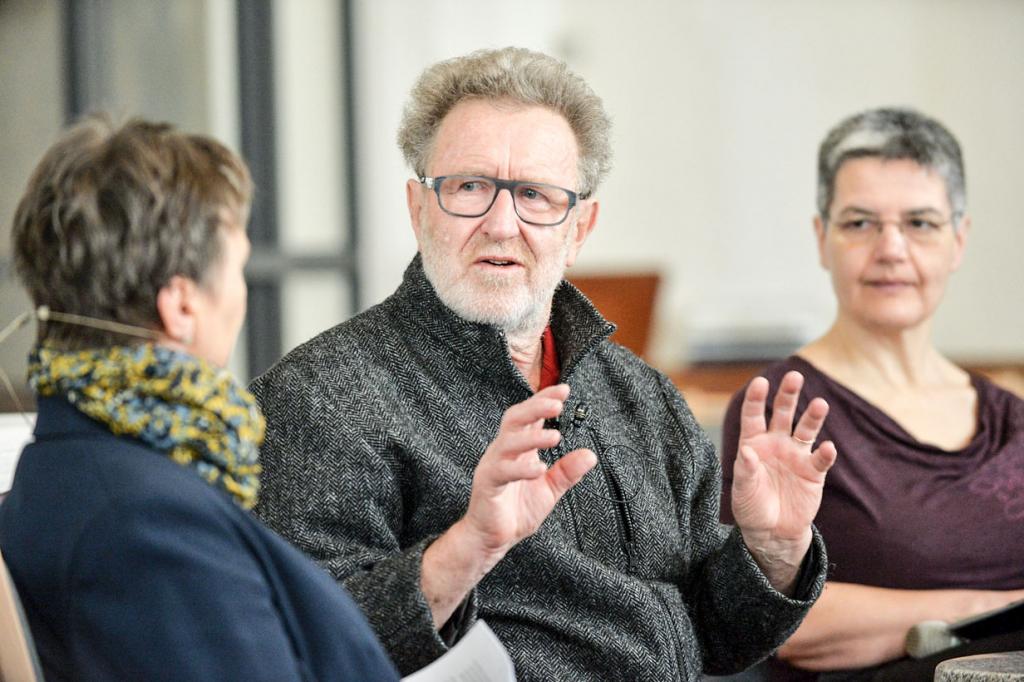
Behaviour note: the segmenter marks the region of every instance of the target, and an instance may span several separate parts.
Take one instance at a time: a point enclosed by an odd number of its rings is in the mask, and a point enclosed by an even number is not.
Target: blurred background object
[[[391,294],[415,249],[403,194],[409,175],[394,140],[406,92],[424,65],[477,48],[516,44],[564,57],[601,95],[614,119],[615,167],[600,191],[600,224],[581,255],[578,278],[644,272],[661,274],[649,319],[619,319],[618,337],[676,379],[702,421],[714,429],[725,398],[757,369],[825,329],[834,315],[829,279],[819,267],[812,234],[816,146],[829,126],[851,112],[879,105],[917,106],[957,131],[967,158],[968,206],[975,222],[964,266],[955,276],[936,323],[936,342],[953,359],[1024,384],[1024,269],[1024,215],[1016,203],[1024,167],[1023,109],[1024,4],[1015,0],[839,0],[826,4],[811,0],[647,0],[635,3],[576,0],[526,0],[513,4],[439,0],[428,4],[392,0],[0,0],[0,323],[28,307],[10,266],[9,223],[33,163],[64,123],[93,108],[158,118],[232,142],[251,164],[257,185],[251,231],[250,310],[231,368],[244,378],[259,373],[294,345]],[[0,363],[20,386],[32,327],[0,346]],[[0,394],[0,408],[11,410],[10,398]]]
[[[649,360],[648,353],[653,325],[656,296],[661,277],[656,273],[642,273],[626,274],[606,273],[584,274],[572,273],[569,279],[595,306],[604,317],[615,324],[617,328],[611,339],[632,351],[640,357]]]

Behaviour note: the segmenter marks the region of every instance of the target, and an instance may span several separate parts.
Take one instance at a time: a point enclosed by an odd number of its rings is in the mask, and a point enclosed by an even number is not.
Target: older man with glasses
[[[511,653],[520,680],[687,680],[741,669],[765,656],[791,633],[821,590],[825,568],[824,547],[812,527],[825,474],[837,456],[829,442],[811,450],[828,408],[814,400],[793,427],[801,378],[795,373],[782,380],[770,425],[764,421],[767,382],[753,383],[743,415],[744,446],[735,477],[736,528],[718,524],[719,463],[714,449],[671,382],[607,338],[614,328],[563,277],[598,221],[597,185],[610,166],[609,121],[600,101],[582,79],[548,56],[510,47],[442,62],[426,69],[412,92],[399,133],[399,143],[416,176],[405,189],[419,250],[397,291],[383,303],[301,345],[252,385],[268,419],[260,516],[320,562],[352,593],[402,672],[413,672],[444,653],[479,618],[485,619]]]

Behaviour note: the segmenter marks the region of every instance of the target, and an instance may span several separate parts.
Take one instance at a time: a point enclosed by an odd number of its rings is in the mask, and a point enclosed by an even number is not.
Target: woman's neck
[[[916,327],[891,331],[866,328],[840,315],[826,334],[801,349],[797,354],[850,387],[904,390],[960,384],[966,379],[966,375],[940,354],[932,344],[929,324],[925,323]]]
[[[969,375],[941,355],[932,344],[927,326],[890,333],[876,329],[867,329],[840,316],[824,336],[798,351],[799,355],[882,411],[920,442],[930,444],[949,451],[957,451],[970,443],[977,430],[978,397]]]

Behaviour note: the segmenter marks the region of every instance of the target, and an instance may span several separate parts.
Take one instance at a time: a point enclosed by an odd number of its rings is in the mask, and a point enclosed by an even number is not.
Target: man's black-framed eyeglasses
[[[512,197],[515,212],[524,223],[537,226],[555,226],[564,222],[579,199],[587,198],[567,189],[549,184],[526,181],[504,180],[492,177],[471,175],[452,175],[432,177],[420,177],[419,182],[435,192],[441,209],[452,216],[474,218],[485,215],[493,205],[500,190],[507,189]]]

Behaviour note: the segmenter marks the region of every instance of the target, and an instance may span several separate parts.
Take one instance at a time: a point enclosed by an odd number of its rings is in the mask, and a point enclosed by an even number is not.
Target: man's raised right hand
[[[543,389],[528,399],[509,408],[504,415],[497,435],[484,453],[475,471],[467,513],[427,548],[423,556],[421,585],[438,629],[442,626],[469,592],[505,555],[516,543],[535,532],[564,494],[595,466],[597,459],[592,450],[580,449],[566,454],[549,467],[539,459],[539,450],[554,447],[562,437],[557,430],[544,428],[544,420],[560,416],[570,388],[562,384]]]

